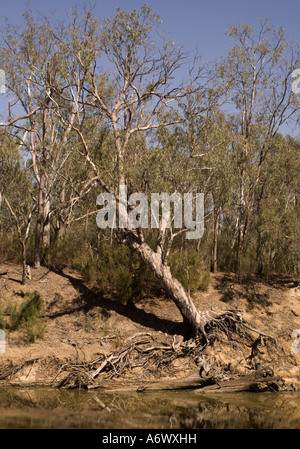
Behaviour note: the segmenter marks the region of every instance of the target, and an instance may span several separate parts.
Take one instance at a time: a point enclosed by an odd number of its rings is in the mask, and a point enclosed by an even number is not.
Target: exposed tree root
[[[259,333],[260,337],[267,337],[266,334],[250,327],[242,317],[239,311],[229,311],[219,312],[212,310],[200,313],[202,320],[201,325],[202,333],[199,333],[197,338],[184,341],[181,336],[174,336],[172,342],[163,340],[156,342],[150,333],[138,333],[128,338],[120,349],[108,355],[100,354],[95,360],[80,363],[69,362],[63,365],[57,374],[56,378],[63,373],[68,373],[58,385],[62,388],[97,388],[110,379],[125,378],[129,374],[138,370],[140,376],[144,379],[158,378],[163,375],[172,376],[172,364],[176,359],[180,359],[184,362],[190,359],[198,365],[197,380],[196,384],[204,386],[215,382],[228,380],[232,378],[221,370],[217,370],[204,355],[203,351],[206,346],[211,344],[216,340],[224,339],[226,333],[227,340],[231,340],[234,334],[240,336],[242,341],[250,341],[250,348],[255,342],[249,330]],[[195,385],[195,377],[192,384]]]
[[[261,336],[269,338],[275,341],[275,338],[250,326],[244,318],[239,310],[227,310],[219,312],[212,309],[207,311],[201,311],[199,317],[198,321],[198,325],[196,335],[199,339],[203,338],[205,344],[209,344],[211,338],[214,338],[214,334],[212,332],[213,328],[218,328],[228,335],[228,334],[233,332],[237,333],[242,334],[246,337],[252,339],[251,333],[249,334],[248,330],[257,333]]]
[[[83,388],[100,381],[122,376],[127,372],[135,368],[140,368],[142,373],[151,372],[157,374],[174,360],[179,357],[183,357],[191,350],[188,344],[181,346],[180,342],[176,342],[176,337],[174,337],[172,343],[168,345],[164,342],[154,342],[153,337],[149,334],[143,334],[139,333],[126,340],[122,349],[112,353],[108,356],[101,355],[90,362],[77,363],[69,362],[62,366],[56,376],[57,377],[63,372],[68,372],[68,375],[60,382],[60,387],[67,388]]]

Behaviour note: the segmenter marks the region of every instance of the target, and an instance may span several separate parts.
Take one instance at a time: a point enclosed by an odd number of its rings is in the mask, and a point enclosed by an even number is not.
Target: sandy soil
[[[21,285],[21,267],[15,264],[0,264],[0,304],[3,310],[9,301],[21,304],[26,294],[37,290],[42,296],[44,303],[43,315],[47,322],[47,330],[43,338],[33,343],[28,343],[21,331],[6,332],[6,352],[0,355],[0,367],[24,364],[24,368],[4,380],[13,384],[29,385],[36,384],[48,385],[57,380],[56,376],[63,364],[71,360],[80,362],[94,360],[99,354],[108,355],[119,348],[125,340],[134,334],[145,332],[152,335],[154,339],[172,342],[182,331],[181,316],[172,301],[164,297],[158,298],[145,298],[133,306],[127,307],[108,298],[103,298],[92,285],[85,284],[78,273],[68,269],[56,272],[43,267],[38,270],[31,269],[32,278],[25,286]],[[274,337],[276,341],[264,338],[260,343],[258,357],[264,365],[271,366],[275,374],[284,378],[289,384],[298,386],[300,382],[300,353],[293,350],[297,345],[291,335],[293,331],[300,328],[300,290],[292,278],[287,276],[270,276],[268,280],[253,276],[219,273],[211,277],[212,281],[207,292],[197,292],[193,298],[198,307],[203,310],[213,307],[217,309],[239,309],[251,327]],[[251,345],[237,339],[233,341],[225,337],[204,349],[204,355],[217,366],[230,366],[232,372],[244,374],[251,369],[249,356],[252,352]],[[197,368],[197,359],[191,355],[188,360],[176,359],[172,366],[174,377],[182,377],[192,374]],[[252,331],[253,341],[260,335]],[[129,374],[135,376],[138,372]]]

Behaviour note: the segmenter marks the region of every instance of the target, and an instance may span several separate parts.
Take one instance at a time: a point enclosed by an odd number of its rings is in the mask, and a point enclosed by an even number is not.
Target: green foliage
[[[279,135],[279,126],[298,110],[292,102],[298,100],[287,94],[290,74],[297,60],[281,28],[277,30],[264,20],[260,22],[260,33],[251,25],[231,26],[226,34],[235,40],[229,52],[217,66],[211,68],[215,74],[212,85],[207,84],[197,91],[198,78],[193,86],[188,83],[173,87],[176,71],[187,61],[176,43],[162,41],[158,46],[151,40],[160,34],[154,32],[161,20],[146,3],[139,10],[125,11],[118,7],[114,16],[100,23],[89,8],[83,8],[82,14],[74,13],[72,21],[64,29],[34,18],[29,9],[24,16],[24,25],[16,28],[7,23],[0,31],[0,62],[7,75],[9,89],[16,93],[19,107],[31,103],[33,110],[43,97],[49,100],[42,115],[40,111],[30,117],[35,136],[42,136],[42,148],[29,138],[21,145],[24,129],[16,124],[0,132],[0,255],[2,259],[18,262],[22,261],[19,244],[26,243],[26,263],[33,259],[39,204],[39,190],[41,175],[45,175],[42,196],[50,198],[49,212],[51,232],[50,247],[43,251],[42,262],[50,268],[61,269],[67,266],[78,270],[86,281],[125,304],[157,292],[159,285],[149,267],[128,247],[115,241],[111,230],[98,230],[95,221],[96,196],[101,185],[107,185],[111,191],[117,191],[120,174],[124,175],[130,193],[143,192],[150,197],[152,192],[183,193],[201,191],[205,196],[205,234],[200,242],[187,242],[183,236],[174,240],[169,259],[172,272],[188,291],[207,290],[210,282],[209,268],[213,258],[218,270],[252,272],[259,269],[264,274],[274,271],[299,273],[299,140]],[[10,327],[27,327],[29,341],[33,341],[41,331],[40,304],[36,293],[20,310],[13,303],[10,307]],[[75,93],[67,89],[78,85],[78,98],[87,98],[88,104],[80,103],[81,112],[76,119],[76,128],[66,130],[66,122],[72,127],[70,103],[66,99]],[[147,242],[153,249],[157,247],[157,231],[145,232]],[[227,97],[234,105],[232,116],[222,111],[221,104]],[[110,62],[107,72],[98,70],[97,61],[106,63]],[[0,312],[0,327],[5,325],[4,311]],[[101,182],[95,180],[95,166]],[[88,99],[83,92],[90,92]]]
[[[206,291],[207,291],[211,281],[211,276],[209,271],[205,271],[202,276],[200,283],[198,287],[198,289],[205,292]]]
[[[118,264],[112,272],[113,274],[112,278],[112,282],[116,290],[118,296],[123,304],[127,304],[133,297],[133,279],[134,273],[132,273],[130,267],[122,264]]]
[[[98,286],[102,289],[109,290],[115,294],[118,300],[125,304],[139,300],[144,293],[152,294],[157,291],[157,282],[150,270],[137,254],[124,245],[119,245],[115,244],[111,245],[103,244],[100,251],[101,256],[97,263],[98,268],[97,281]]]
[[[24,326],[25,333],[28,340],[28,341],[32,343],[36,341],[36,339],[42,338],[46,330],[46,324],[44,320],[43,320],[38,316],[31,316],[25,321],[23,326]]]
[[[141,258],[126,246],[118,244],[114,241],[103,240],[99,243],[94,241],[93,235],[89,235],[89,241],[87,242],[87,236],[82,234],[79,229],[75,240],[73,232],[67,232],[62,240],[60,239],[48,249],[45,259],[46,264],[53,269],[61,269],[67,266],[79,271],[84,281],[88,282],[95,286],[104,294],[109,294],[115,296],[116,300],[126,304],[130,302],[139,300],[144,294],[154,294],[158,289],[158,284],[153,274]]]
[[[0,255],[2,260],[7,262],[20,263],[22,262],[22,255],[20,251],[20,246],[19,239],[17,233],[12,229],[9,231],[4,231],[0,232]],[[29,264],[31,263],[34,245],[34,236],[31,234],[29,237],[27,245],[27,254],[28,252],[27,263]]]
[[[205,286],[208,280],[203,280],[205,273],[203,275],[204,264],[200,253],[196,251],[197,250],[192,247],[185,250],[178,249],[174,249],[170,255],[169,262],[173,276],[175,276],[182,284],[186,290],[192,293],[199,289],[206,288]]]
[[[83,235],[77,234],[76,240],[73,232],[68,232],[64,237],[53,242],[49,249],[47,251],[44,258],[44,263],[50,268],[61,269],[67,266],[71,266],[80,270],[80,272],[82,268],[87,261],[86,249],[84,245],[84,240]]]
[[[130,12],[126,12],[119,8],[118,7],[115,16],[111,19],[106,19],[102,39],[103,43],[107,48],[112,47],[112,53],[119,56],[122,55],[125,59],[128,53],[131,57],[138,56],[133,53],[141,46],[145,46],[149,45],[149,40],[153,27],[156,23],[160,23],[160,17],[151,12],[151,8],[146,4],[142,6],[140,11],[134,9]],[[115,44],[117,41],[117,47]]]
[[[0,304],[0,329],[4,330],[5,329],[7,324],[6,325],[6,320],[4,314],[4,312],[2,304]]]
[[[10,300],[6,308],[6,313],[9,317],[9,319],[8,328],[11,330],[16,330],[18,327],[20,322],[19,319],[19,311],[17,303]]]
[[[43,301],[41,295],[35,291],[25,297],[24,301],[19,308],[15,304],[11,307],[10,314],[10,321],[9,330],[15,330],[20,329],[24,331],[27,339],[30,342],[35,342],[37,338],[42,338],[46,330],[46,325],[45,321],[41,316],[42,309],[43,305]]]

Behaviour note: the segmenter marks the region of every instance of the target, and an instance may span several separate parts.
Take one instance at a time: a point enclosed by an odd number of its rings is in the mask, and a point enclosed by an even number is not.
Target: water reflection
[[[300,428],[300,393],[241,393],[202,395],[194,391],[126,393],[109,394],[97,390],[91,391],[79,390],[32,389],[10,388],[0,390],[0,428],[70,428],[127,429],[135,428],[148,429],[201,429],[206,428],[210,429],[269,428]]]

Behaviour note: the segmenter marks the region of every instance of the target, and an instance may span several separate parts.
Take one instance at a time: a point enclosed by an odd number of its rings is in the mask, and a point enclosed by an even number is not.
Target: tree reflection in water
[[[128,393],[106,393],[100,390],[87,391],[83,390],[61,390],[41,388],[28,389],[22,388],[2,388],[0,392],[0,428],[61,428],[142,429],[198,429],[285,428],[300,428],[300,393],[238,393],[201,395],[191,390],[187,391]]]

